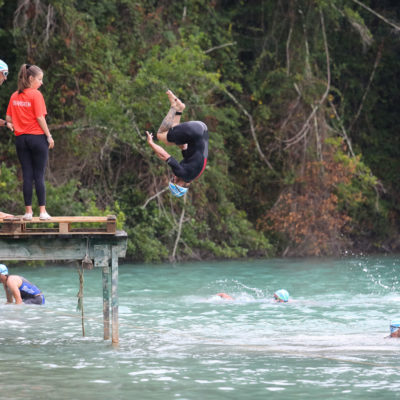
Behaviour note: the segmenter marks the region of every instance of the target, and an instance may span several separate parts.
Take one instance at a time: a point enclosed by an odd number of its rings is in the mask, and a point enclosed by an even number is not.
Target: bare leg
[[[185,109],[186,105],[176,97],[170,89],[166,93],[169,99],[171,107],[166,116],[162,122],[157,132],[157,138],[166,144],[172,144],[167,141],[166,136],[169,129],[179,124],[180,123],[181,115],[176,114],[177,111],[181,113]]]
[[[175,109],[171,107],[166,116],[162,122],[157,132],[157,135],[161,133],[166,132],[172,127],[178,124],[179,124],[180,119],[180,115],[176,115],[176,111]],[[179,119],[178,123],[174,124],[175,120],[178,116],[179,118]]]

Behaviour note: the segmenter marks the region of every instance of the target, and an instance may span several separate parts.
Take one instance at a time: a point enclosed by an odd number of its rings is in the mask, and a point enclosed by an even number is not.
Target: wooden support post
[[[116,229],[116,217],[114,215],[111,215],[107,216],[107,232],[114,233],[115,233]]]
[[[36,232],[31,235],[28,231],[23,232],[25,228],[25,223],[7,225],[3,222],[3,228],[0,227],[0,258],[2,262],[9,260],[23,261],[42,260],[76,260],[80,262],[87,259],[94,260],[94,267],[102,267],[103,299],[104,333],[104,339],[110,339],[110,307],[112,312],[112,344],[118,344],[119,340],[118,311],[118,258],[125,257],[127,246],[127,234],[123,231],[118,231],[114,234],[96,232],[92,233],[82,233],[54,234],[54,231],[50,234]],[[18,226],[18,232],[11,232],[7,233],[4,231]],[[109,288],[110,276],[110,266],[111,268],[111,308],[110,305],[110,292]],[[86,222],[83,217],[79,217],[80,222]],[[65,224],[61,231],[66,232]],[[60,218],[60,222],[65,222]]]
[[[70,224],[68,223],[59,223],[59,233],[62,234],[68,234],[70,230]]]
[[[109,272],[110,268],[108,266],[104,266],[102,269],[103,292],[103,314],[104,336],[104,340],[108,340],[110,337],[110,310],[109,287]]]
[[[118,315],[118,254],[116,246],[111,246],[111,254],[112,276],[111,302],[112,306],[112,344],[119,344],[119,338]]]

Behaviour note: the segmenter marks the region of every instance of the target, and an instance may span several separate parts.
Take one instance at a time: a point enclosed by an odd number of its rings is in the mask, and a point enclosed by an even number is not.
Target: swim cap
[[[287,290],[283,289],[281,289],[277,291],[273,294],[276,296],[281,300],[285,302],[288,302],[289,298],[289,294]]]
[[[0,60],[0,71],[8,71],[8,65],[2,60]]]
[[[189,189],[175,184],[173,182],[169,182],[169,188],[172,194],[177,197],[182,197],[188,190]]]
[[[400,327],[400,320],[393,320],[395,321],[391,321],[390,326],[390,332],[393,333],[397,331]]]
[[[6,265],[2,264],[0,264],[0,274],[6,275],[10,274],[8,272],[8,267],[7,269]]]

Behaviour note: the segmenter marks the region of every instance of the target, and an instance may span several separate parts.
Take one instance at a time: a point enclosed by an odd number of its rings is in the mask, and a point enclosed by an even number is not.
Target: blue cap
[[[284,302],[288,302],[289,298],[289,295],[288,291],[284,289],[277,290],[274,294],[278,299],[284,301]]]
[[[0,274],[4,275],[8,275],[9,274],[8,269],[6,266],[7,265],[1,264],[0,265]]]
[[[169,182],[169,188],[172,194],[177,197],[182,197],[188,190],[188,188],[183,187],[173,183],[174,182]]]
[[[8,71],[8,65],[2,60],[0,60],[0,71]]]
[[[390,332],[393,333],[397,331],[400,327],[400,320],[393,320],[395,321],[391,321],[390,326]]]

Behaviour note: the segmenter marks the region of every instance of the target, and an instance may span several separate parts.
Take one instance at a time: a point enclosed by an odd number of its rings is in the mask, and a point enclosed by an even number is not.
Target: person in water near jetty
[[[8,72],[8,65],[2,60],[0,60],[0,86],[7,80]],[[0,211],[0,219],[13,217],[13,215],[11,214],[5,213]],[[4,126],[7,127],[7,121],[2,119],[0,119],[0,126]]]
[[[16,304],[30,304],[41,305],[45,304],[45,298],[40,289],[36,286],[21,276],[15,275],[9,275],[8,268],[4,264],[0,264],[0,280],[3,285],[6,294],[7,304],[11,304],[15,301]]]
[[[188,190],[190,183],[201,175],[205,168],[207,162],[208,152],[208,129],[205,123],[198,121],[192,121],[180,123],[182,113],[185,108],[185,104],[176,97],[170,89],[166,93],[170,102],[170,108],[157,133],[157,139],[167,145],[177,145],[182,151],[183,160],[179,162],[168,153],[165,149],[154,142],[153,134],[147,131],[146,132],[148,144],[162,161],[166,161],[171,168],[174,175],[169,185],[169,189],[174,196],[179,197],[183,196]]]
[[[216,295],[220,297],[225,300],[234,300],[234,298],[225,293],[217,293]]]
[[[394,320],[396,321],[391,321],[390,326],[390,336],[387,337],[394,338],[400,338],[400,320]]]
[[[274,293],[274,299],[278,302],[288,302],[290,297],[288,291],[284,289],[280,289]]]

